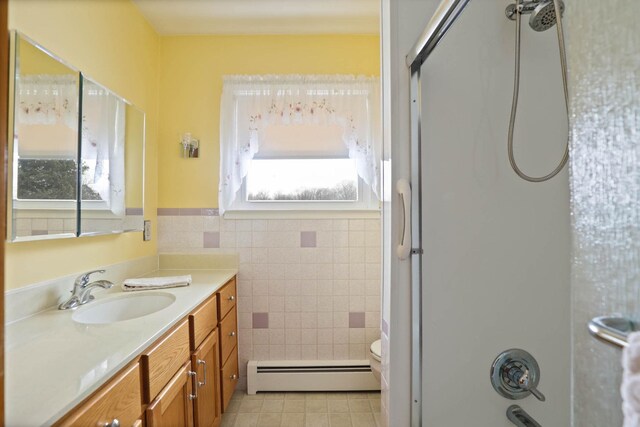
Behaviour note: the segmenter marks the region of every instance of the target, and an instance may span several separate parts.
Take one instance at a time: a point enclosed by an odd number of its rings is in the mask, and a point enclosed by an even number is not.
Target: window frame
[[[247,200],[247,179],[251,172],[249,171],[243,181],[230,208],[227,212],[231,213],[244,212],[283,212],[306,211],[324,211],[329,212],[342,211],[346,212],[353,211],[380,211],[379,202],[369,185],[365,183],[361,177],[357,174],[358,200],[354,201],[334,201],[312,200],[307,201],[261,200],[251,201]],[[269,157],[268,160],[309,159],[332,159],[337,158],[332,156],[322,157],[297,157],[279,156],[277,157]],[[259,158],[252,160],[264,160]]]

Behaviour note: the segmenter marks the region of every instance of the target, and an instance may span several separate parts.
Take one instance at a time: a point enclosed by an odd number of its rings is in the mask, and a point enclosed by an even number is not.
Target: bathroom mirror
[[[12,87],[13,94],[13,142],[10,146],[9,198],[8,203],[12,241],[48,238],[73,237],[77,232],[77,190],[78,106],[79,72],[40,46],[20,34],[16,34],[12,39],[14,76]]]
[[[9,177],[8,207],[11,241],[18,241],[117,233],[143,230],[143,210],[145,114],[129,102],[83,74],[22,34],[14,32],[12,36],[12,63],[14,80],[12,84],[13,143],[10,149],[11,173]]]
[[[144,114],[125,100],[83,74],[81,77],[82,83],[81,122],[80,135],[81,171],[80,235],[110,234],[126,231],[143,230],[143,192]]]

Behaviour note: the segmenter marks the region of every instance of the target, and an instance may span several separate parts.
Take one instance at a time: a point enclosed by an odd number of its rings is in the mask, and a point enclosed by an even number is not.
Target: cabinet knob
[[[229,301],[233,301],[235,300],[235,296],[233,295],[229,296],[228,299]]]
[[[238,378],[239,377],[235,374],[234,374],[230,376],[230,379],[233,380],[237,380]]]
[[[236,332],[235,331],[231,331],[229,334],[230,337],[234,337],[236,334]]]
[[[120,427],[120,423],[118,419],[116,418],[115,417],[112,421],[104,424],[104,427]]]

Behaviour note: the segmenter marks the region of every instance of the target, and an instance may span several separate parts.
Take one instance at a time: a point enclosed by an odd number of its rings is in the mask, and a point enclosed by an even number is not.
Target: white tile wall
[[[158,217],[158,244],[160,253],[203,252],[237,252],[240,260],[238,284],[239,352],[242,378],[247,360],[302,359],[368,359],[368,346],[380,337],[381,248],[380,221],[376,219],[266,220],[226,220],[217,216],[194,216],[164,215],[160,213]],[[303,247],[300,236],[302,232],[315,232],[315,247]],[[252,313],[268,313],[268,327],[253,324]],[[350,313],[364,313],[364,324],[350,323]],[[305,233],[305,246],[309,244],[309,233]]]

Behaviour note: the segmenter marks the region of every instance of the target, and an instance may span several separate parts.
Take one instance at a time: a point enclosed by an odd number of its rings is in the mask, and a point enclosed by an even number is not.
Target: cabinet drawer
[[[189,359],[190,351],[188,319],[184,319],[154,345],[143,352],[141,359],[146,379],[147,393],[145,393],[146,403],[154,399],[185,362]]]
[[[223,413],[225,411],[232,396],[239,379],[237,346],[233,350],[229,358],[222,368],[222,409]]]
[[[235,307],[237,298],[236,283],[235,276],[217,292],[219,308],[219,314],[220,318],[225,317],[226,313],[234,307]]]
[[[236,347],[237,341],[237,325],[236,308],[234,307],[222,321],[220,324],[220,340],[221,355],[220,360],[223,365],[231,353],[231,351]]]
[[[122,372],[100,389],[84,403],[71,412],[58,426],[69,426],[73,425],[84,426],[90,426],[107,425],[117,419],[121,426],[132,426],[140,417],[142,413],[142,405],[140,375],[140,365],[136,363]]]
[[[216,328],[218,320],[217,311],[217,300],[216,295],[213,295],[192,312],[189,316],[189,320],[191,343],[191,350],[193,351],[200,346],[206,337]]]

